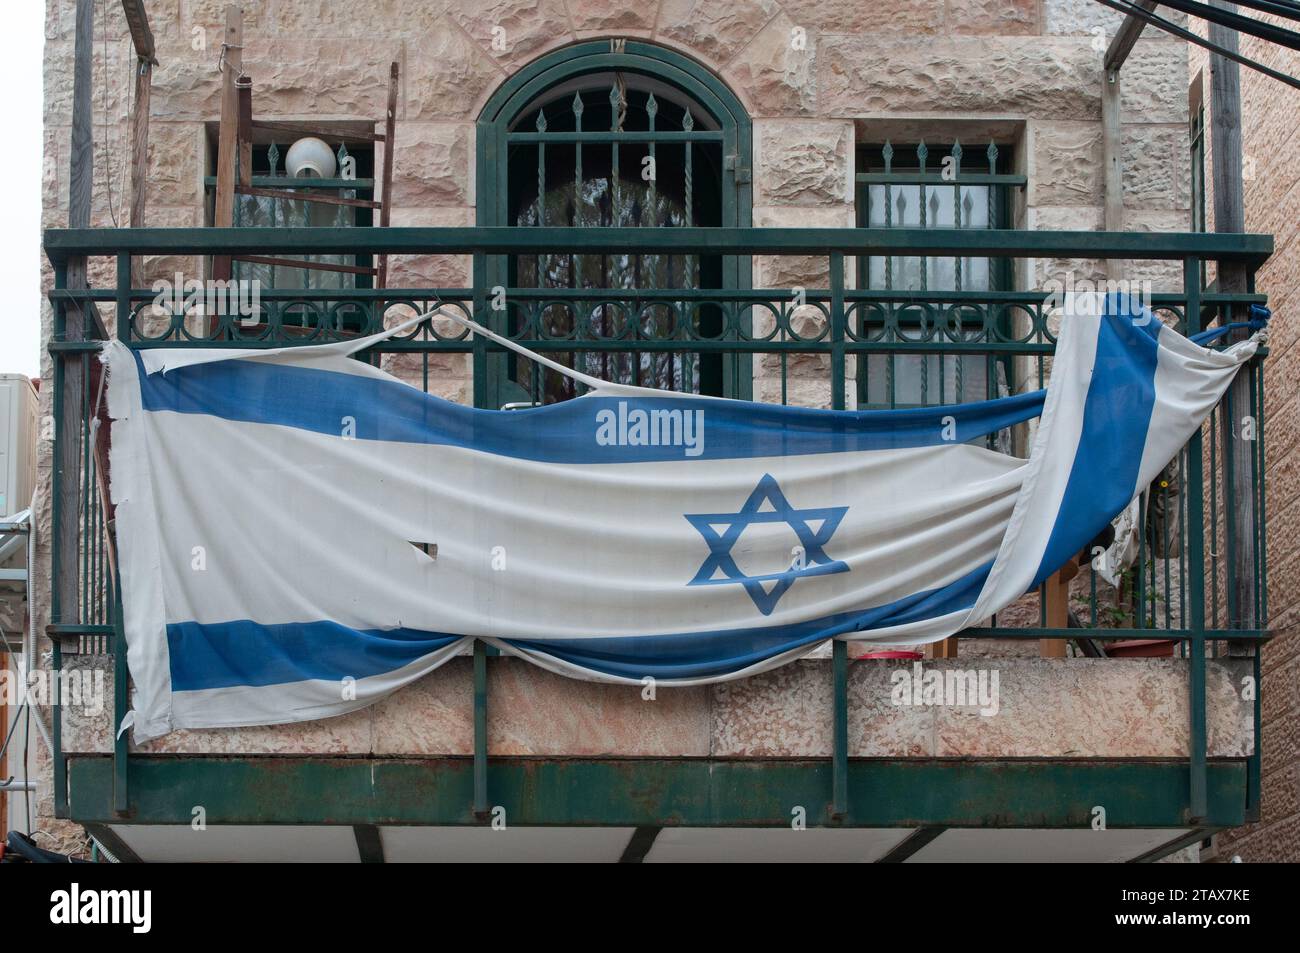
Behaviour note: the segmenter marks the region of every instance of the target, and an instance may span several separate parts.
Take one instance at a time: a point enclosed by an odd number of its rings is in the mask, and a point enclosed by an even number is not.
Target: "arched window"
[[[607,42],[591,42],[550,54],[509,80],[488,105],[478,125],[478,224],[530,227],[665,227],[749,225],[750,201],[748,177],[735,172],[749,166],[750,124],[738,102],[715,76],[681,55],[647,44],[629,42],[618,52]],[[509,297],[497,327],[522,340],[563,339],[597,346],[548,354],[565,364],[608,380],[698,393],[748,397],[749,365],[737,355],[638,347],[636,342],[685,340],[722,335],[726,321],[725,303],[636,292],[748,288],[749,263],[737,258],[675,254],[555,254],[499,256],[488,261],[487,285],[529,290]],[[489,361],[488,405],[551,403],[578,395],[572,380],[510,354]]]

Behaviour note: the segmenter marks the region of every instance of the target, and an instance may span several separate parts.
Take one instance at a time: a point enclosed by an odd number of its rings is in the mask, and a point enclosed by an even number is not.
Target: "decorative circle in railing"
[[[807,302],[789,310],[786,315],[789,334],[792,340],[801,343],[813,343],[829,337],[831,318],[829,306],[821,302]]]

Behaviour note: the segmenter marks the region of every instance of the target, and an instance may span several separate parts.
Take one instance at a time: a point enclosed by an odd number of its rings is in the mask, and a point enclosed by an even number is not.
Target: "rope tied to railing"
[[[1258,334],[1262,343],[1267,343],[1268,322],[1272,315],[1271,309],[1259,304],[1251,304],[1249,308],[1249,319],[1244,321],[1231,322],[1225,325],[1190,336],[1190,340],[1203,346],[1207,346],[1220,338],[1239,330],[1248,330]]]
[[[628,392],[640,391],[644,389],[607,381],[575,370],[534,351],[517,342],[494,332],[472,319],[448,309],[445,304],[439,304],[403,322],[392,328],[353,342],[353,346],[346,349],[347,353],[352,354],[386,340],[439,315],[450,319],[476,335],[480,335],[538,364],[587,387],[608,393],[621,391]]]

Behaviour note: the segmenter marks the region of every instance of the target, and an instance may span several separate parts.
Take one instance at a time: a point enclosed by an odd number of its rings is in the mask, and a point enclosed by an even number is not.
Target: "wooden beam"
[[[954,658],[958,657],[958,638],[955,636],[936,642],[929,644],[929,658],[934,659]]]
[[[1210,58],[1211,90],[1211,105],[1210,109],[1215,228],[1215,232],[1241,232],[1244,228],[1244,210],[1241,151],[1242,147],[1240,81],[1240,68],[1237,62],[1213,53]],[[1209,29],[1210,41],[1233,52],[1237,50],[1238,38],[1235,32],[1211,23]],[[1225,277],[1221,269],[1219,277],[1220,290],[1235,291],[1236,287],[1225,287]],[[1241,280],[1241,270],[1229,268],[1230,280]],[[1225,8],[1232,4],[1212,3],[1214,7]]]
[[[1251,412],[1251,382],[1254,376],[1244,367],[1229,388],[1227,400],[1230,411],[1220,414],[1222,440],[1226,451],[1227,485],[1233,488],[1233,497],[1225,501],[1234,531],[1227,536],[1227,556],[1231,569],[1228,594],[1229,626],[1257,624],[1255,608],[1257,579],[1253,529],[1257,518],[1252,477],[1254,443],[1242,438],[1242,419]],[[1210,116],[1214,221],[1215,232],[1240,232],[1245,228],[1242,154],[1240,66],[1230,58],[1213,53],[1210,58],[1211,97]],[[1217,290],[1228,293],[1243,293],[1248,287],[1248,270],[1240,264],[1220,260],[1217,264]],[[1210,22],[1208,39],[1231,53],[1238,52],[1238,33]],[[1223,323],[1246,318],[1227,307],[1221,317]],[[1234,11],[1235,4],[1212,0],[1213,8]],[[1229,649],[1232,654],[1252,651],[1234,646]]]
[[[384,143],[384,167],[380,200],[380,227],[385,228],[389,227],[391,219],[391,190],[395,155],[395,121],[399,80],[399,64],[395,61],[390,64],[390,82],[386,109]],[[377,284],[379,288],[387,287],[387,255],[379,256]]]
[[[154,38],[150,28],[144,0],[123,0],[123,8],[137,56],[132,122],[132,178],[129,226],[135,228],[144,228],[147,191],[148,159],[148,138],[151,103],[152,69],[157,63]],[[132,261],[133,285],[142,284],[139,263]]]
[[[380,207],[380,203],[372,200],[347,198],[340,196],[304,192],[292,189],[275,189],[246,185],[241,182],[234,190],[238,194],[243,194],[295,201],[303,201],[340,206],[368,208],[374,209]]]
[[[94,0],[77,0],[76,6],[70,171],[70,186],[68,220],[70,228],[90,227],[93,181],[92,95],[93,18],[94,14]],[[84,281],[84,260],[82,266]]]
[[[1109,232],[1119,232],[1124,230],[1123,180],[1122,155],[1121,72],[1117,69],[1103,71],[1102,82],[1103,148],[1104,176],[1105,228]],[[1124,266],[1123,260],[1107,259],[1106,264],[1107,276],[1114,280],[1120,277],[1118,273]]]
[[[221,56],[222,68],[222,93],[218,142],[217,181],[214,220],[215,227],[229,227],[233,225],[234,213],[238,102],[236,80],[242,72],[242,53],[243,39],[242,10],[234,5],[226,8],[225,26]],[[213,261],[213,277],[219,280],[228,280],[231,275],[231,261],[229,256],[216,256]]]
[[[137,56],[153,66],[158,65],[154,38],[150,28],[144,0],[122,0],[122,4]]]
[[[358,274],[376,274],[376,269],[370,267],[328,263],[324,262],[302,261],[294,259],[270,256],[235,255],[233,259],[243,262],[280,267]]]
[[[1078,564],[1072,560],[1044,582],[1046,627],[1060,629],[1069,628],[1069,603],[1070,582],[1078,573]],[[1040,658],[1067,658],[1067,640],[1059,639],[1040,639]]]
[[[1106,52],[1103,65],[1106,72],[1119,70],[1127,58],[1146,25],[1147,20],[1130,13],[1125,18]],[[1135,0],[1135,5],[1151,13],[1158,5],[1157,0]]]
[[[148,59],[140,57],[137,62],[132,123],[132,186],[129,223],[131,228],[141,228],[145,226],[145,214],[147,191],[148,159],[148,143],[150,110],[152,65]]]
[[[252,124],[254,129],[280,132],[297,136],[310,136],[321,139],[329,144],[357,141],[383,142],[385,138],[383,134],[358,130],[345,132],[321,131],[306,123],[253,119]]]
[[[59,612],[52,622],[79,623],[79,587],[78,570],[81,467],[81,437],[84,424],[82,404],[86,380],[85,363],[77,358],[62,360],[60,402],[58,454],[55,463],[58,490],[57,499],[59,518],[55,531],[56,546],[61,554],[55,586]],[[75,18],[74,63],[68,223],[71,228],[85,228],[90,226],[93,183],[92,80],[94,0],[77,0]],[[65,340],[82,341],[91,319],[77,302],[65,304]],[[66,288],[76,290],[87,288],[86,257],[77,255],[67,261]]]
[[[237,127],[238,181],[240,189],[251,187],[252,179],[252,80],[246,76],[241,76],[236,82],[238,109]]]

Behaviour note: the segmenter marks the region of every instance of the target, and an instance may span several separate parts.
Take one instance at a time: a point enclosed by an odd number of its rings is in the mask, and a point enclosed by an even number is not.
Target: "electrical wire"
[[[1300,3],[1293,2],[1293,0],[1235,0],[1239,5],[1291,19],[1300,20]]]
[[[1254,70],[1300,90],[1300,80],[1287,74],[1272,69],[1256,61],[1204,39],[1141,7],[1127,0],[1094,0],[1096,2],[1125,14],[1130,14],[1175,36],[1203,47],[1223,57],[1233,60]]]
[[[1199,0],[1161,0],[1161,5],[1183,12],[1206,21],[1215,23],[1240,33],[1246,33],[1287,48],[1300,50],[1300,33],[1227,10],[1221,10]],[[1300,7],[1296,12],[1296,16],[1300,18]]]

